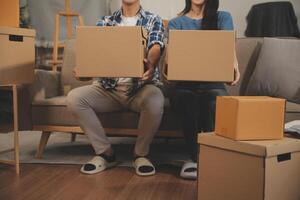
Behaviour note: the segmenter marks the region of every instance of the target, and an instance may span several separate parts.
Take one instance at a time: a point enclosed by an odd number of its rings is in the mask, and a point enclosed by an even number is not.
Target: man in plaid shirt
[[[164,47],[163,38],[164,40],[164,28],[163,23],[160,17],[144,10],[140,4],[140,0],[122,0],[122,8],[114,13],[110,16],[106,16],[97,22],[97,26],[143,26],[148,32],[147,57],[144,61],[147,70],[141,79],[131,78],[97,78],[92,85],[77,88],[71,91],[68,95],[68,106],[78,121],[81,127],[87,135],[96,153],[95,157],[81,168],[81,172],[88,174],[95,174],[115,165],[116,161],[115,154],[107,137],[101,123],[98,118],[96,113],[111,112],[127,109],[140,113],[140,117],[138,127],[139,133],[134,151],[134,165],[136,173],[141,176],[155,175],[155,168],[148,157],[150,145],[156,132],[157,132],[160,125],[163,113],[164,101],[164,97],[161,91],[155,85],[158,81],[158,71],[157,66]],[[122,59],[122,54],[119,58]]]

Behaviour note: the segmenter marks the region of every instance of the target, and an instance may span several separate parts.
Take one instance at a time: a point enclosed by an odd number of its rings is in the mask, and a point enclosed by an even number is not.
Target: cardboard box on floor
[[[147,40],[147,35],[145,30],[141,27],[122,27],[118,26],[102,27],[81,27],[77,27],[76,50],[76,69],[78,77],[124,77],[141,78],[144,72],[144,65],[145,51]]]
[[[0,0],[0,26],[11,27],[17,28],[19,27],[20,9],[19,4],[19,0]]]
[[[254,141],[235,141],[212,134],[199,134],[198,141],[200,145],[198,180],[198,200],[221,200],[219,199],[229,200],[300,200],[300,140],[296,139],[286,138],[282,140]]]
[[[217,31],[181,30],[170,30],[169,35],[168,57],[167,60],[168,66],[167,75],[167,79],[171,81],[192,81],[215,82],[232,82],[234,79],[235,31]]]
[[[216,119],[215,130],[216,134],[229,138],[236,140],[263,140],[282,139],[284,135],[285,107],[286,100],[277,98],[265,97],[232,97],[229,96],[225,97],[218,97],[216,107]]]
[[[0,85],[15,84],[24,84],[33,82],[34,78],[35,56],[35,30],[27,29],[16,28],[0,27]]]

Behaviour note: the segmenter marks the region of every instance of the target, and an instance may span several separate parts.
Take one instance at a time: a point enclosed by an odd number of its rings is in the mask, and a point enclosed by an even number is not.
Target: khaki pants
[[[162,119],[164,103],[164,97],[160,89],[153,85],[147,85],[140,89],[136,95],[132,97],[126,97],[123,93],[115,91],[107,91],[103,87],[97,83],[94,84],[74,89],[67,96],[68,107],[74,115],[82,129],[88,137],[97,155],[106,151],[111,145],[106,135],[102,125],[96,114],[97,113],[102,113],[118,111],[125,109],[129,109],[140,113],[140,117],[138,127],[139,133],[135,147],[135,154],[139,156],[146,156],[149,152],[149,148],[155,134],[158,130]]]

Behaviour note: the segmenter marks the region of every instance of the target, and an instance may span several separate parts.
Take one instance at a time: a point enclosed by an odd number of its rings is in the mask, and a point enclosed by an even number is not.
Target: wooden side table
[[[5,153],[12,151],[14,151],[14,160],[0,160],[0,163],[6,164],[15,165],[16,174],[19,174],[20,172],[19,152],[19,134],[18,115],[18,104],[17,85],[15,84],[11,84],[13,85],[0,85],[1,88],[9,89],[12,90],[13,94],[13,123],[14,141],[14,148],[0,152],[0,154]]]

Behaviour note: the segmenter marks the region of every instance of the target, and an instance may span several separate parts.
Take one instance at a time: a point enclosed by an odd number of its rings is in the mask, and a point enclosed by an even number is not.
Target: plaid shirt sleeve
[[[102,18],[97,21],[96,26],[109,26],[111,22],[110,16],[103,16]]]
[[[104,17],[103,17],[97,21],[96,26],[105,26]]]
[[[151,25],[150,26],[148,40],[148,49],[152,49],[150,48],[155,44],[159,44],[162,50],[163,48],[164,50],[164,34],[165,30],[162,19],[160,17],[156,16],[155,16],[152,21]]]

